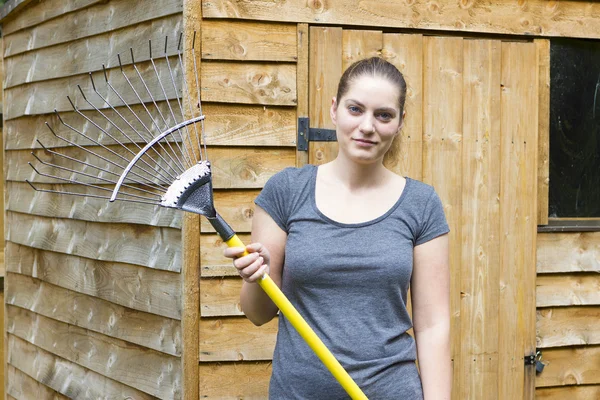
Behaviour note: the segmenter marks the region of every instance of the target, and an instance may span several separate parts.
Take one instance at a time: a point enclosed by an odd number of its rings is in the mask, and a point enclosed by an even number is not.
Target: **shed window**
[[[551,76],[550,95],[550,171],[549,194],[549,218],[585,218],[600,217],[600,41],[569,39],[552,39],[550,51],[550,72]]]

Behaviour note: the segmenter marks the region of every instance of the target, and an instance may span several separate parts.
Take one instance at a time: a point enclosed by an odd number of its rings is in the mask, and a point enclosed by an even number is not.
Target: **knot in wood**
[[[325,11],[327,7],[325,3],[325,0],[309,0],[307,4],[309,8],[316,12],[317,13],[321,13]]]

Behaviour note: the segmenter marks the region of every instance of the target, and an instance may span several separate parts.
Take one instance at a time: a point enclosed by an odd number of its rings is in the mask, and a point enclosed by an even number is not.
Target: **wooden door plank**
[[[353,63],[362,59],[381,56],[383,47],[383,35],[382,31],[356,30],[344,29],[342,35],[342,71],[344,71]]]
[[[456,161],[462,159],[462,140],[463,120],[462,116],[463,66],[463,39],[456,37],[424,37],[423,86],[423,114],[425,118],[423,122],[423,181],[433,186],[441,199],[450,229],[449,240],[453,244],[450,250],[451,289],[451,352],[453,360],[454,376],[458,380],[462,359],[461,350],[460,311],[461,252],[461,218],[462,178],[461,163]],[[458,398],[459,386],[456,382],[453,386],[453,397]]]
[[[404,76],[407,84],[407,90],[405,102],[406,117],[404,121],[404,126],[399,137],[394,142],[384,160],[386,167],[403,176],[407,176],[417,180],[422,180],[423,134],[423,36],[419,34],[387,34],[383,34],[383,47],[382,54],[383,58],[395,65]]]
[[[550,137],[550,40],[546,39],[536,39],[534,42],[537,48],[538,78],[538,99],[539,103],[538,114],[538,178],[537,183],[538,187],[537,194],[537,225],[548,225],[549,203],[549,181],[550,169],[549,165]]]
[[[200,388],[203,399],[214,400],[236,400],[240,399],[257,400],[268,399],[268,390],[272,367],[270,362],[238,362],[216,363],[202,363],[200,366]]]
[[[297,74],[296,72],[297,85],[298,103],[296,111],[296,118],[309,118],[309,29],[308,24],[297,24]],[[309,154],[308,149],[305,151],[296,151],[296,166],[301,167],[309,162]],[[296,131],[299,129],[296,123]]]
[[[461,340],[461,355],[463,359],[459,381],[459,398],[484,398],[492,400],[499,399],[497,391],[489,389],[496,387],[498,382],[498,312],[500,247],[498,242],[500,214],[498,198],[500,194],[500,71],[501,43],[497,40],[464,40],[463,138],[462,179],[462,242],[461,295],[461,331],[464,335]]]

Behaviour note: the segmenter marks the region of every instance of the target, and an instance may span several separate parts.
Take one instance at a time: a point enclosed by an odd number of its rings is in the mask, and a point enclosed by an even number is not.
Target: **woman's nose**
[[[374,125],[373,121],[372,116],[368,115],[364,115],[363,120],[362,120],[359,128],[361,132],[366,133],[364,134],[369,134],[374,132]]]

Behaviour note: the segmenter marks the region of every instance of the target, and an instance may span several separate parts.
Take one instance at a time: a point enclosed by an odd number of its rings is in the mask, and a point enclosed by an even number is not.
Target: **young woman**
[[[330,114],[336,130],[339,147],[337,158],[328,164],[285,169],[270,179],[257,199],[252,231],[252,244],[245,249],[251,254],[241,257],[243,248],[226,248],[225,256],[232,258],[244,282],[241,294],[242,309],[248,318],[258,326],[277,316],[277,308],[255,282],[263,273],[268,273],[370,399],[435,400],[450,400],[451,384],[448,242],[447,234],[449,230],[439,198],[432,187],[415,180],[398,176],[384,167],[382,160],[403,126],[406,84],[402,75],[393,65],[377,57],[358,61],[347,69],[340,80],[337,95],[332,101]],[[284,317],[280,316],[269,394],[270,399],[345,399],[349,397]],[[409,283],[411,288],[413,322],[409,316],[406,306]],[[415,339],[405,332],[414,326]],[[419,372],[415,363],[418,354]]]

